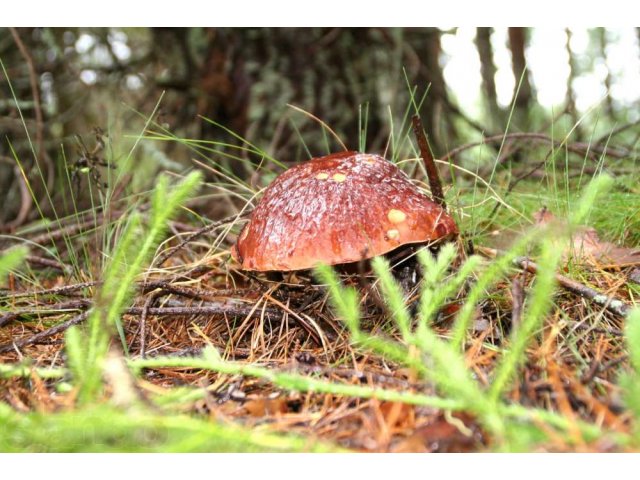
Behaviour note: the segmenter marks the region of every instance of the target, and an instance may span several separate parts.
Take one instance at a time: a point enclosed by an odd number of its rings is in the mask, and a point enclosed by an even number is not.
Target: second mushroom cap
[[[337,264],[353,262],[383,254],[405,244],[430,242],[456,236],[458,230],[453,218],[421,192],[397,166],[377,155],[352,152],[343,152],[313,159],[288,170],[275,179],[268,187],[241,233],[232,253],[243,269],[262,271],[286,271],[312,268],[320,263]]]

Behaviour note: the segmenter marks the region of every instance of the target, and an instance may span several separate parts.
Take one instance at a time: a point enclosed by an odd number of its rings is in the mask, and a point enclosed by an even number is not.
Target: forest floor
[[[96,209],[62,218],[53,225],[35,224],[15,233],[33,247],[22,267],[13,268],[0,292],[0,416],[5,426],[0,433],[1,451],[283,451],[454,452],[510,450],[539,451],[632,451],[640,448],[640,408],[629,401],[640,364],[634,366],[633,333],[626,330],[640,293],[640,191],[637,173],[621,173],[599,162],[595,173],[610,173],[615,179],[575,224],[570,215],[583,204],[589,174],[562,184],[545,165],[529,174],[494,213],[495,199],[475,184],[466,189],[460,180],[446,188],[448,202],[462,229],[453,258],[441,258],[444,268],[413,261],[413,268],[428,279],[405,286],[403,301],[411,321],[405,326],[383,272],[339,273],[341,283],[332,294],[331,279],[308,271],[274,275],[243,272],[228,254],[243,220],[241,214],[213,223],[185,209],[178,219],[167,218],[169,235],[159,234],[144,265],[133,276],[126,300],[113,323],[93,318],[119,300],[107,288],[104,270],[128,224],[124,221],[133,209],[142,213],[141,231],[152,236],[154,204],[143,200],[121,209],[115,201],[109,209]],[[427,294],[436,299],[428,322],[417,320]],[[144,247],[141,236],[130,251]],[[92,361],[99,364],[98,374],[91,374]],[[492,185],[507,179],[498,172]],[[102,346],[100,329],[109,333]],[[474,267],[463,268],[473,255]]]

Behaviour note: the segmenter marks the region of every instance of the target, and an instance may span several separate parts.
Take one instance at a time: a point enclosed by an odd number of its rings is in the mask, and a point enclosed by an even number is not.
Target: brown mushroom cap
[[[312,268],[320,263],[333,264],[349,263],[384,254],[404,244],[428,242],[454,236],[459,232],[453,218],[420,191],[398,167],[378,155],[344,152],[313,159],[284,172],[269,185],[241,233],[232,254],[244,270],[271,271],[286,271]]]

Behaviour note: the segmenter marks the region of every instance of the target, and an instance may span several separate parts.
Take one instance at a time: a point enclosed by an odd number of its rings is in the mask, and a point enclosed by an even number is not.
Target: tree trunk
[[[489,27],[478,27],[475,41],[480,61],[480,69],[482,81],[482,90],[484,94],[484,100],[491,123],[495,131],[495,127],[504,128],[503,122],[504,118],[503,111],[499,106],[497,100],[497,93],[495,81],[496,69],[493,59],[493,49],[491,43],[491,36],[493,32],[493,28]]]
[[[616,119],[616,115],[611,96],[612,78],[610,70],[607,63],[607,54],[606,52],[608,43],[606,29],[601,27],[600,26],[597,30],[599,53],[604,62],[604,63],[607,68],[607,72],[604,81],[607,92],[605,99],[605,107],[607,115],[614,120]]]
[[[579,117],[576,106],[574,87],[574,81],[580,72],[577,71],[578,67],[576,63],[574,54],[571,48],[572,31],[567,27],[565,30],[566,36],[565,48],[568,56],[569,73],[566,86],[565,109],[567,113],[571,118],[574,126],[576,126],[576,136],[579,141],[582,137],[579,123]]]
[[[527,117],[528,110],[532,105],[532,90],[528,72],[526,68],[526,59],[525,52],[527,40],[527,32],[525,27],[510,27],[508,30],[509,44],[512,57],[512,68],[515,79],[515,87],[512,102],[515,103],[515,117],[516,121],[520,127],[525,126],[524,122]]]
[[[444,152],[451,143],[455,134],[451,122],[445,121],[443,117],[447,112],[448,98],[442,69],[440,65],[441,45],[440,37],[441,33],[438,28],[426,28],[423,35],[424,40],[421,51],[419,53],[422,64],[421,73],[429,84],[429,91],[424,105],[423,124],[431,147],[436,157]],[[445,125],[449,127],[447,131],[442,130]]]

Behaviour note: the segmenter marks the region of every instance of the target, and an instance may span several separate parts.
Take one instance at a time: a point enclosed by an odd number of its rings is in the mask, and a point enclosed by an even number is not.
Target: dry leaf
[[[396,444],[392,449],[394,453],[427,452],[465,452],[476,450],[482,441],[482,436],[469,416],[462,414],[448,419],[443,415],[438,417],[432,423],[417,428],[413,434]]]
[[[597,265],[601,268],[615,268],[636,265],[640,265],[640,249],[634,249],[618,246],[609,242],[601,241],[595,229],[587,226],[579,226],[571,237],[571,242],[563,246],[565,260],[570,258],[576,263]],[[565,220],[556,218],[546,207],[533,214],[536,225],[548,225],[553,229],[568,230],[568,225]]]
[[[288,412],[287,402],[285,398],[280,397],[272,399],[270,398],[260,397],[262,398],[255,398],[247,401],[244,405],[244,407],[249,414],[256,417],[262,417],[268,415],[284,414]]]

